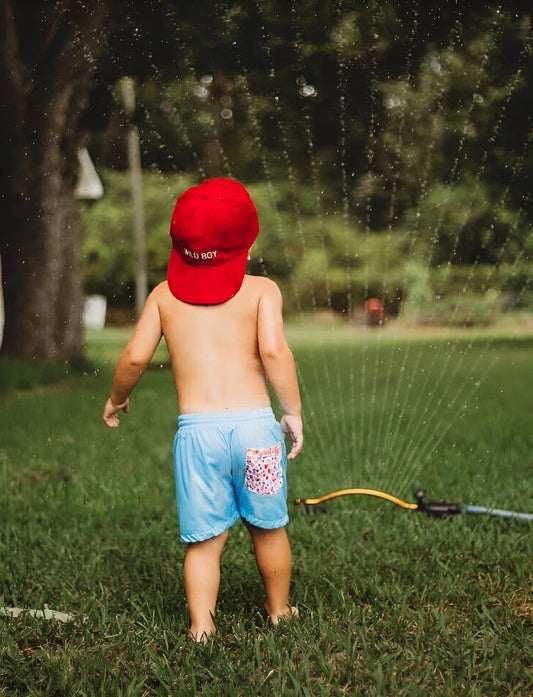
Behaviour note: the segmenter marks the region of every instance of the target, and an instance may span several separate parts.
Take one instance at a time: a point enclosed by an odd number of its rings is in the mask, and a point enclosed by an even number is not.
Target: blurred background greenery
[[[117,34],[92,88],[100,100],[88,114],[97,121],[105,108],[105,127],[92,135],[91,150],[104,182],[105,198],[83,206],[85,291],[105,294],[111,304],[128,305],[135,283],[125,139],[127,124],[135,123],[142,141],[149,287],[164,279],[169,247],[168,224],[176,195],[206,176],[236,176],[248,185],[259,209],[262,232],[255,249],[250,272],[269,274],[283,287],[287,312],[326,309],[352,314],[371,296],[381,298],[390,317],[402,314],[423,322],[464,325],[488,323],[502,313],[531,307],[532,248],[530,191],[526,181],[531,174],[531,10],[516,2],[504,8],[495,3],[462,3],[460,10],[443,6],[437,10],[400,2],[325,2],[270,3],[215,2],[209,22],[203,4],[180,9],[168,6],[164,29],[145,24],[150,15],[139,8]],[[125,114],[115,77],[133,69],[136,73],[136,109],[131,119]]]
[[[51,5],[44,0],[6,1],[6,41],[0,42],[0,142],[6,166],[0,172],[0,252],[5,318],[2,352],[13,357],[75,361],[83,355],[83,294],[104,294],[113,322],[140,311],[146,276],[148,290],[164,277],[169,248],[168,225],[175,198],[188,186],[212,176],[237,177],[249,188],[259,209],[262,231],[249,271],[268,274],[281,284],[288,314],[325,311],[361,320],[366,299],[379,298],[387,318],[403,317],[415,323],[469,326],[493,323],[505,313],[531,313],[532,304],[532,71],[531,4],[520,0],[431,4],[400,0],[265,0],[247,3],[238,0],[185,3],[174,0],[89,0]],[[138,139],[146,238],[147,274],[140,274],[133,229],[139,228],[127,173],[132,166],[132,140]],[[77,201],[78,156],[87,150],[105,187],[102,199]]]

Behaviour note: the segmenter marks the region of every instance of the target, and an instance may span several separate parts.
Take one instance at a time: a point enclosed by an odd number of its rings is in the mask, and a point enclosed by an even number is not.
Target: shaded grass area
[[[1,357],[0,360],[0,394],[10,392],[17,389],[29,389],[36,386],[49,385],[61,382],[67,377],[71,370],[70,366],[61,364],[47,363],[39,361],[31,361]]]
[[[217,621],[219,635],[204,648],[188,642],[182,567],[185,549],[179,541],[171,450],[177,407],[163,351],[134,393],[131,412],[116,431],[105,429],[100,418],[114,363],[128,333],[107,331],[91,338],[89,358],[97,369],[73,376],[49,389],[7,392],[0,403],[0,606],[45,607],[75,614],[75,620],[63,624],[26,615],[16,619],[0,616],[0,694],[13,695],[423,695],[528,695],[533,692],[531,643],[533,570],[531,522],[462,515],[439,521],[371,499],[339,499],[319,508],[291,507],[290,535],[294,559],[293,601],[300,607],[301,619],[272,629],[262,613],[262,592],[248,536],[240,523],[233,527],[224,555]],[[388,421],[379,419],[397,386],[372,377],[377,365],[396,375],[396,354],[409,353],[398,394],[427,394],[423,375],[440,362],[429,382],[436,383],[451,347],[414,346],[406,339],[386,349],[372,338],[355,346],[317,338],[312,351],[300,344],[294,348],[306,387],[307,437],[305,451],[290,469],[289,498],[315,494],[348,484],[384,486],[412,500],[412,488],[425,483],[431,496],[449,496],[461,502],[533,511],[531,422],[533,398],[527,376],[532,364],[530,341],[455,344],[454,355],[465,354],[452,394],[466,381],[478,383],[466,406],[422,467],[406,461],[401,475],[396,470],[398,459],[362,462],[362,452],[373,454]],[[418,417],[425,414],[412,398],[397,401],[416,418],[403,418],[399,436],[386,447],[399,450],[407,443],[421,452]],[[351,425],[360,430],[353,454],[344,445]],[[436,425],[444,427],[449,416],[437,406]],[[337,383],[348,390],[341,402]],[[486,363],[491,351],[498,360]]]

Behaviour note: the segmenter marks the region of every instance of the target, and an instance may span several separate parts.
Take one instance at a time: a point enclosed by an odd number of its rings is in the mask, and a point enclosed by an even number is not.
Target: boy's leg
[[[228,536],[228,530],[220,535],[201,542],[190,543],[187,550],[184,567],[185,587],[191,622],[190,635],[196,641],[201,642],[216,631],[213,619],[215,612],[220,580],[220,559],[222,551]]]
[[[265,608],[273,624],[277,624],[281,617],[290,617],[296,613],[296,609],[289,606],[289,595],[291,572],[291,549],[285,528],[267,529],[258,528],[244,521],[250,533],[253,541],[257,565],[264,583],[266,595]]]

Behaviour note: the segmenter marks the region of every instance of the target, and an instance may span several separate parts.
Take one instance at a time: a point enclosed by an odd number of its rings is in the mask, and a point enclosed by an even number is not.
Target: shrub
[[[422,221],[417,223],[416,233],[407,227],[379,232],[363,230],[352,218],[347,218],[331,204],[317,201],[310,187],[296,186],[285,180],[253,183],[248,187],[258,209],[261,232],[253,249],[249,273],[272,277],[282,288],[286,313],[328,308],[348,314],[371,296],[381,299],[388,315],[402,314],[417,321],[445,324],[486,324],[502,311],[529,308],[533,303],[533,267],[527,250],[521,255],[516,252],[511,238],[503,249],[492,248],[491,254],[499,257],[499,262],[466,264],[454,264],[452,258],[436,263],[436,248],[446,231],[448,241],[456,234],[466,235],[466,221],[485,219],[486,206],[480,204],[483,216],[473,203],[466,205],[464,188],[457,188],[440,213],[442,190],[431,195],[434,211],[427,202],[419,211]],[[132,305],[135,270],[129,178],[127,173],[107,171],[102,174],[106,194],[100,201],[80,204],[84,231],[83,252],[85,292],[105,294],[110,305]],[[176,197],[195,182],[190,176],[144,172],[144,189],[147,263],[150,289],[165,278],[170,248],[169,222]],[[502,221],[507,213],[500,209],[498,221]],[[506,235],[517,221],[510,220]],[[478,239],[490,239],[478,231]],[[456,203],[461,209],[454,211],[452,203]]]

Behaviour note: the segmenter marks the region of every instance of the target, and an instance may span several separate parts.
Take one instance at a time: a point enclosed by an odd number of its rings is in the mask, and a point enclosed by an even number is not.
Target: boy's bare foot
[[[213,629],[195,631],[191,628],[189,632],[189,638],[193,640],[193,641],[197,643],[206,644],[209,638],[213,636],[217,632]]]
[[[293,606],[287,606],[282,612],[276,613],[271,613],[265,605],[269,618],[271,622],[274,626],[278,625],[280,621],[289,620],[299,616],[299,612],[297,607]]]

